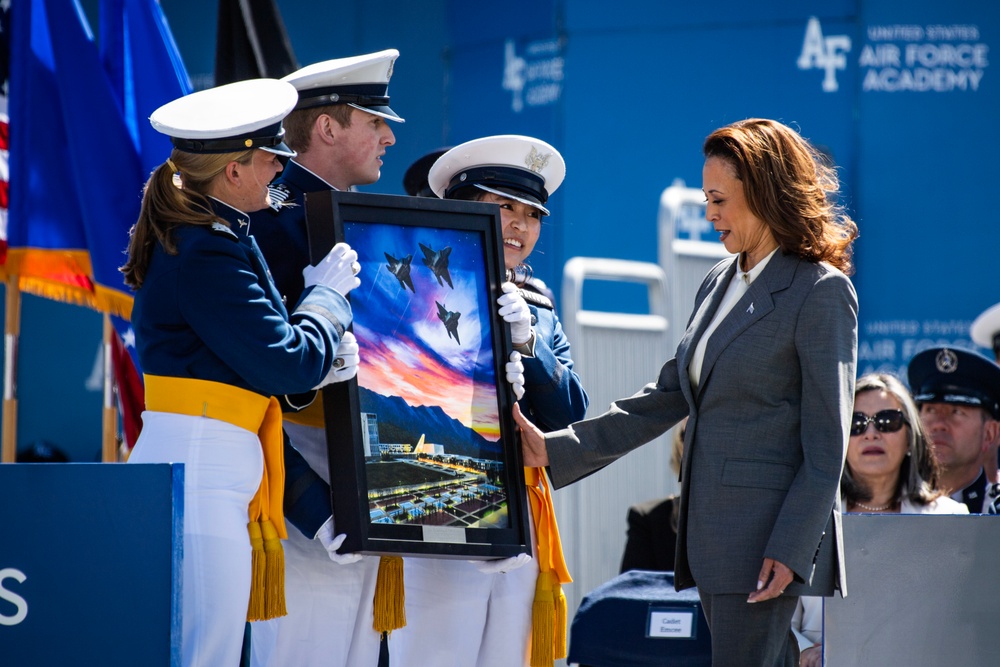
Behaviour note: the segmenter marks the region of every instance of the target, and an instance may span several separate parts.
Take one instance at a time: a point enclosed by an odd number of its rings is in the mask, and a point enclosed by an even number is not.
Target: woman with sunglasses
[[[869,513],[935,514],[968,514],[966,505],[952,499],[937,488],[938,467],[921,425],[918,409],[901,381],[892,375],[879,373],[865,375],[857,381],[846,463],[841,480],[842,504],[846,512]],[[801,599],[792,621],[792,627],[800,646],[800,666],[817,667],[822,664],[822,598],[808,596]]]
[[[841,487],[845,510],[849,512],[878,512],[956,514],[965,506],[949,498],[937,487],[938,467],[924,433],[915,404],[900,380],[889,374],[870,374],[862,377],[857,383],[846,465],[842,476]]]

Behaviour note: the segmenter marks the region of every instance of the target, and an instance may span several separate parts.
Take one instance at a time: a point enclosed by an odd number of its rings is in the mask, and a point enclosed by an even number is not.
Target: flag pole
[[[114,379],[111,336],[117,335],[108,313],[103,314],[103,376],[104,380],[102,434],[102,462],[115,462],[119,461],[118,452],[117,437],[118,413],[114,398],[115,384]]]
[[[17,275],[10,275],[6,282],[4,360],[2,430],[2,443],[0,443],[0,463],[14,463],[16,458],[17,432],[17,401],[16,397],[17,353],[20,319],[21,295]]]

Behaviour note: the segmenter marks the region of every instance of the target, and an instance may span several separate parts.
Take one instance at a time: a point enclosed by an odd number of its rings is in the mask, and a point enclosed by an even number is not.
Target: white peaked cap
[[[345,104],[399,123],[404,120],[389,107],[388,84],[399,52],[393,48],[377,52],[315,63],[286,76],[282,80],[291,83],[299,92],[299,102],[295,109],[303,109],[334,104]]]
[[[428,179],[431,188],[441,199],[453,198],[457,191],[470,186],[532,205],[548,216],[549,212],[544,206],[548,198],[561,184],[565,176],[565,163],[559,151],[543,140],[521,135],[497,135],[473,140],[454,147],[439,158],[429,170]]]
[[[293,85],[275,79],[251,79],[192,93],[174,100],[158,108],[149,118],[154,129],[171,137],[174,146],[180,150],[195,153],[213,153],[236,152],[256,147],[280,155],[295,156],[294,152],[283,143],[284,130],[280,122],[294,108],[298,95]]]
[[[977,317],[972,324],[970,333],[973,341],[978,345],[982,347],[993,349],[994,345],[994,340],[1000,333],[1000,304],[996,304],[986,310]]]

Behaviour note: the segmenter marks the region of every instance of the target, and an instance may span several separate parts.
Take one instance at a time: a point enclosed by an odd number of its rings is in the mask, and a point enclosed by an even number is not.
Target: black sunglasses
[[[864,434],[869,424],[873,424],[878,431],[884,433],[891,433],[899,431],[907,421],[902,411],[895,409],[882,410],[871,416],[869,416],[862,412],[854,412],[851,424],[850,433],[853,436],[858,436]]]

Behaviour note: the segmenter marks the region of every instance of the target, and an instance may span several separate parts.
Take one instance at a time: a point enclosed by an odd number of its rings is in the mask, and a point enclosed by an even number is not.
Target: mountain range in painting
[[[385,396],[359,386],[361,411],[376,414],[380,443],[417,443],[422,434],[426,442],[443,446],[445,453],[464,456],[497,460],[502,458],[501,441],[491,442],[457,420],[449,416],[439,406],[412,406],[398,396]]]

